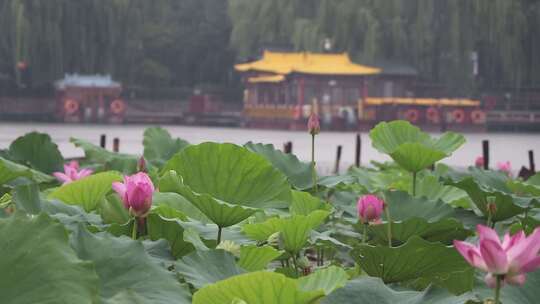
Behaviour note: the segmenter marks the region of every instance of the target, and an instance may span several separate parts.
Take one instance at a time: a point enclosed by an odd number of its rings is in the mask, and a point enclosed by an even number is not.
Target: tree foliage
[[[43,1],[21,0],[0,0],[0,79],[10,79],[14,83],[24,79],[32,86],[48,84],[68,73],[109,73],[125,84],[156,87],[175,86],[192,86],[200,84],[230,85],[233,61],[255,58],[261,48],[268,44],[291,45],[297,50],[322,51],[324,38],[332,41],[333,51],[347,51],[358,62],[372,64],[382,61],[406,63],[417,68],[423,77],[447,85],[449,93],[471,92],[477,87],[483,88],[536,86],[540,83],[540,55],[540,0],[462,0],[448,1],[426,0],[212,0],[55,0]],[[479,76],[473,82],[471,54],[474,50],[479,56]],[[17,62],[27,62],[26,70],[17,69]]]
[[[8,76],[14,82],[19,81],[23,71],[17,69],[17,62],[26,62],[29,68],[23,73],[29,73],[30,85],[37,86],[50,83],[68,73],[108,73],[125,83],[146,86],[191,86],[201,83],[213,83],[222,84],[226,82],[233,59],[232,53],[228,48],[230,25],[225,2],[216,0],[184,0],[180,1],[164,0],[81,0],[77,1],[63,0],[40,1],[20,0],[0,0],[0,73]]]
[[[237,50],[239,57],[245,59],[253,56],[264,44],[289,44],[299,51],[321,51],[324,39],[329,38],[333,44],[333,51],[348,51],[355,60],[364,63],[374,63],[383,60],[405,63],[416,67],[425,78],[446,84],[451,88],[471,89],[473,65],[470,52],[477,51],[479,56],[480,73],[477,84],[484,87],[538,85],[540,81],[540,72],[534,67],[539,65],[540,39],[539,23],[540,17],[540,0],[465,0],[447,1],[425,0],[271,0],[229,0],[229,9],[233,25],[230,44]]]

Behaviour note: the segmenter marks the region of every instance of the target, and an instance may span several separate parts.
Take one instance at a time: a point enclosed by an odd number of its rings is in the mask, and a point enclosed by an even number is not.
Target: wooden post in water
[[[356,136],[356,142],[355,159],[355,165],[356,167],[360,167],[361,161],[361,136],[362,135],[358,134]]]
[[[335,165],[334,172],[336,174],[340,173],[339,172],[340,163],[342,151],[342,146],[340,145],[338,145],[337,150]]]
[[[100,139],[100,147],[102,148],[106,148],[106,136],[105,134],[101,134]]]
[[[113,141],[113,152],[119,152],[120,140],[119,138],[114,138]]]
[[[490,162],[489,155],[489,140],[483,140],[482,143],[483,151],[484,169],[484,170],[488,170],[489,168],[489,160]]]
[[[529,158],[529,168],[530,172],[534,175],[536,173],[535,166],[534,156],[534,152],[533,150],[529,150],[528,152]]]
[[[289,154],[293,153],[292,152],[292,142],[290,141],[284,143],[284,153]]]

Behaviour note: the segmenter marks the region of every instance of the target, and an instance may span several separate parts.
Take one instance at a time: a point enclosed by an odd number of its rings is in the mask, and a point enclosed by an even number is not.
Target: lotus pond
[[[379,151],[390,156],[393,161],[349,168],[345,174],[320,177],[313,169],[313,162],[304,162],[269,145],[251,142],[242,146],[207,142],[194,146],[158,127],[145,129],[143,142],[144,155],[115,153],[74,137],[70,141],[85,152],[85,158],[65,160],[49,135],[35,132],[15,139],[8,149],[0,151],[0,303],[112,303],[279,304],[441,303],[446,304],[502,303],[507,304],[538,303],[540,298],[540,228],[540,173],[526,180],[515,178],[503,167],[498,170],[486,170],[473,166],[459,171],[443,164],[444,160],[466,142],[462,135],[448,132],[435,139],[403,120],[378,124],[370,133],[373,145]],[[318,152],[326,147],[317,146],[318,126],[309,125],[314,144],[314,162]]]

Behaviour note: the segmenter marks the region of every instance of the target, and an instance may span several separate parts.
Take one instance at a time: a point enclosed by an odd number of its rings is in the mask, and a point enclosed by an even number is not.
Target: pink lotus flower
[[[380,222],[380,218],[385,207],[384,201],[378,197],[370,194],[371,195],[364,195],[358,200],[357,205],[358,216],[360,220],[363,224],[371,223],[376,223]]]
[[[312,113],[309,118],[308,123],[308,129],[309,133],[313,135],[317,135],[320,131],[320,122],[318,114]]]
[[[90,175],[94,172],[90,169],[83,169],[79,171],[79,165],[77,161],[72,161],[69,163],[64,165],[64,172],[54,172],[53,174],[58,180],[64,184],[67,184],[77,180],[81,179]]]
[[[112,187],[120,196],[126,209],[127,209],[137,217],[145,217],[150,209],[152,204],[152,195],[155,189],[151,180],[147,174],[143,172],[140,172],[131,176],[124,176],[124,183],[116,182],[112,183]]]
[[[526,281],[526,272],[531,272],[540,267],[540,257],[538,254],[540,250],[540,228],[535,229],[533,233],[528,237],[521,231],[512,236],[505,234],[502,243],[495,230],[482,225],[478,225],[477,230],[479,237],[479,245],[475,246],[469,243],[455,240],[454,246],[470,265],[488,273],[485,278],[487,285],[491,288],[496,288],[496,276],[504,275],[504,282],[514,285],[522,285]]]
[[[497,169],[502,172],[505,173],[510,176],[511,174],[512,168],[511,170],[511,165],[510,161],[505,161],[507,162],[498,162],[497,165]]]
[[[475,167],[479,168],[483,168],[484,166],[484,160],[483,156],[478,156],[475,161]]]

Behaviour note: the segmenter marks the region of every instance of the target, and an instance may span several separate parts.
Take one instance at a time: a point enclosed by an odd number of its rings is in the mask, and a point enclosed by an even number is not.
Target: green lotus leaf
[[[405,188],[400,185],[405,185],[407,191],[410,187],[406,186],[413,181],[409,173],[400,167],[390,168],[380,171],[376,171],[371,169],[351,167],[348,172],[356,181],[359,184],[366,188],[366,191],[372,193],[383,190],[390,189],[388,188],[398,189]]]
[[[437,285],[448,289],[456,293],[462,293],[472,289],[473,279],[473,270],[458,252],[452,247],[444,245],[440,243],[431,243],[413,235],[405,244],[398,247],[376,247],[368,245],[361,245],[354,249],[351,254],[355,261],[360,265],[361,269],[371,276],[379,277],[386,283],[394,283],[421,280],[428,283],[433,283]]]
[[[148,128],[144,131],[143,141],[144,151],[144,156],[146,160],[151,162],[158,167],[163,165],[167,161],[175,154],[189,145],[187,141],[179,138],[173,139],[168,131],[159,127],[154,127]]]
[[[386,304],[476,304],[477,297],[471,293],[467,293],[459,296],[455,296],[443,289],[434,288],[430,287],[422,291],[405,290],[401,289],[399,291],[392,289],[377,278],[367,277],[361,277],[348,282],[345,287],[337,290],[321,301],[322,304],[365,304],[369,303]]]
[[[462,223],[455,219],[449,218],[439,220],[431,222],[421,218],[411,218],[406,220],[398,222],[394,222],[391,224],[392,240],[403,243],[413,236],[418,236],[430,242],[440,242],[447,245],[451,245],[454,240],[463,240],[474,234],[471,231],[464,228]],[[380,244],[388,244],[388,223],[373,225],[368,226],[369,233],[373,235],[376,241]]]
[[[0,157],[0,185],[3,185],[17,178],[21,177],[25,177],[30,179],[38,183],[49,182],[53,181],[55,179],[51,176],[43,173],[29,168],[11,161],[4,158]]]
[[[184,277],[184,279],[198,289],[210,284],[244,273],[242,269],[237,266],[234,256],[223,250],[210,250],[206,251],[196,251],[184,257],[175,263],[175,270]]]
[[[230,144],[203,143],[199,145],[187,147],[171,159],[165,166],[163,170],[164,175],[159,182],[161,191],[179,193],[199,209],[206,216],[221,228],[231,226],[244,220],[258,210],[257,208],[273,208],[286,207],[291,201],[291,192],[285,176],[275,168],[264,158],[241,147]]]
[[[390,122],[381,122],[376,127],[371,130],[370,135],[374,148],[383,153],[390,155],[394,161],[409,172],[417,172],[449,156],[462,145],[465,143],[465,139],[462,135],[450,132],[444,133],[439,139],[432,139],[428,134],[423,132],[418,128],[406,121],[394,121]]]
[[[271,218],[266,221],[261,223],[247,224],[243,226],[243,232],[250,237],[258,241],[265,241],[273,234],[277,232],[281,232],[281,237],[285,250],[291,253],[298,253],[306,244],[310,236],[310,232],[317,227],[321,225],[329,214],[329,211],[317,210],[307,215],[295,215],[285,218]]]
[[[206,223],[210,223],[210,220],[196,207],[182,196],[177,193],[169,192],[155,192],[153,195],[153,206],[159,207],[164,206],[171,208],[186,215],[188,217],[195,220]],[[159,189],[162,191],[164,189]]]
[[[540,186],[540,173],[536,173],[536,174],[532,176],[528,179],[527,179],[526,183],[531,185]]]
[[[176,258],[179,258],[195,250],[195,247],[191,243],[184,241],[184,228],[174,219],[167,218],[160,214],[157,214],[158,211],[154,210],[148,215],[147,220],[148,237],[152,240],[156,240],[163,239],[167,240],[171,248],[172,255]]]
[[[104,200],[106,195],[112,190],[112,183],[116,181],[121,181],[122,179],[121,175],[116,172],[109,171],[111,172],[104,172],[92,175],[89,176],[62,186],[58,188],[48,195],[52,199],[57,199],[67,204],[78,205],[83,207],[85,211],[89,212],[95,210],[100,203]]]
[[[153,214],[157,214],[164,218],[170,219],[174,219],[183,221],[187,221],[189,220],[187,216],[185,214],[178,210],[173,208],[166,205],[161,205],[157,206],[153,206],[151,210]]]
[[[39,188],[37,184],[33,183],[28,183],[15,186],[14,188],[12,200],[16,205],[18,210],[23,211],[29,214],[39,214],[42,210],[42,203],[40,197]]]
[[[216,240],[218,228],[216,224],[208,224],[196,221],[197,220],[189,220],[191,221],[184,222],[178,221],[186,231],[194,230],[197,233],[207,246],[214,247],[217,245]],[[227,240],[232,241],[239,245],[246,244],[253,244],[253,241],[249,240],[241,231],[241,227],[238,225],[234,225],[222,230],[222,240]]]
[[[23,211],[29,214],[38,214],[42,212],[46,213],[51,217],[57,220],[70,230],[74,230],[81,224],[88,224],[97,227],[103,227],[104,225],[100,216],[96,214],[86,212],[78,206],[65,204],[58,201],[48,201],[41,198],[38,185],[33,183],[28,184],[22,184],[15,187],[14,190],[13,202],[15,202],[18,211]]]
[[[239,266],[248,271],[257,271],[265,269],[268,264],[269,263],[280,256],[283,253],[270,246],[263,246],[259,247],[254,245],[248,245],[246,246],[242,246],[240,250],[240,258],[238,264]]]
[[[330,205],[325,203],[320,199],[306,192],[296,191],[292,190],[292,202],[290,208],[291,214],[307,215],[316,210],[324,210],[328,211],[332,208]]]
[[[148,239],[144,239],[142,243],[146,253],[148,254],[155,264],[161,265],[169,269],[173,264],[175,260],[171,252],[170,245],[166,240],[162,239],[154,241]]]
[[[11,159],[17,162],[28,166],[39,171],[50,174],[56,171],[63,171],[64,160],[56,144],[52,142],[51,137],[47,134],[32,132],[18,138],[13,142],[11,144],[8,152]]]
[[[245,148],[230,144],[203,143],[198,145],[189,146],[173,157],[165,166],[162,173],[172,170],[176,171],[183,179],[184,184],[190,188],[194,193],[207,194],[218,200],[231,204],[255,208],[272,208],[287,207],[291,200],[291,193],[286,176],[276,169],[263,157],[250,151]]]
[[[355,177],[350,174],[346,173],[348,174],[337,175],[327,176],[323,176],[318,179],[318,185],[321,186],[328,188],[333,188],[331,189],[346,187],[352,184],[354,184],[358,182],[358,181]]]
[[[318,270],[312,274],[298,279],[298,283],[301,290],[308,291],[314,291],[323,290],[327,296],[335,290],[345,286],[349,278],[348,274],[343,268],[335,266],[330,266],[330,267]]]
[[[3,303],[17,304],[36,303],[99,303],[99,297],[98,288],[99,284],[98,277],[91,263],[80,260],[69,245],[67,232],[63,226],[44,214],[31,218],[21,214],[17,214],[9,218],[0,220],[0,273],[0,292]]]
[[[540,185],[537,185],[526,182],[524,182],[517,180],[509,180],[507,184],[507,185],[513,193],[517,194],[518,195],[525,195],[537,197],[537,198],[540,197]]]
[[[199,234],[195,229],[191,228],[185,228],[183,234],[183,238],[185,242],[188,242],[192,244],[196,250],[200,251],[204,251],[209,250],[209,249]]]
[[[412,218],[422,218],[429,221],[436,221],[445,218],[453,217],[456,213],[452,207],[440,200],[434,201],[421,197],[414,197],[407,193],[402,191],[386,191],[384,194],[385,202],[389,210],[392,221],[403,221]],[[383,218],[386,219],[386,214],[383,214]]]
[[[327,230],[323,232],[319,232],[314,230],[311,231],[310,236],[310,243],[319,246],[334,248],[336,248],[340,247],[343,249],[352,249],[351,245],[346,244],[331,236],[335,231],[334,229],[330,230]],[[358,239],[360,239],[360,234],[358,234]]]
[[[260,242],[265,241],[274,233],[279,232],[283,229],[283,219],[275,217],[273,217],[261,223],[246,224],[242,227],[242,231],[249,237],[255,240]]]
[[[81,139],[71,138],[69,142],[73,143],[76,147],[83,149],[85,154],[85,160],[95,165],[102,165],[105,170],[115,170],[127,175],[135,173],[137,168],[138,156],[134,155],[112,152]]]
[[[90,233],[82,227],[71,235],[71,244],[80,259],[87,260],[93,262],[100,280],[100,295],[106,303],[109,299],[113,302],[125,297],[127,292],[131,294],[130,298],[136,297],[141,303],[175,303],[186,304],[191,303],[189,290],[178,282],[173,274],[154,262],[140,242],[132,240],[126,237],[114,237],[108,234],[95,235]]]
[[[194,192],[189,186],[185,185],[182,177],[178,176],[176,172],[171,170],[162,177],[160,181],[160,189],[167,192],[174,192],[180,194],[196,207],[209,219],[219,227],[223,228],[231,226],[240,222],[246,219],[259,210],[257,209],[240,205],[230,204],[220,200],[208,194],[202,194]]]
[[[129,211],[125,207],[119,195],[112,193],[107,195],[105,199],[98,205],[98,212],[103,219],[105,223],[110,224],[116,223],[121,225],[126,223],[132,218],[129,214]]]
[[[467,209],[471,208],[472,202],[470,198],[467,193],[463,190],[456,187],[445,185],[439,181],[439,177],[432,175],[427,175],[422,178],[418,180],[416,190],[416,196],[421,197],[425,197],[432,201],[436,201],[440,200],[455,207],[459,207]],[[405,189],[408,191],[412,188],[409,186]]]
[[[507,185],[507,177],[498,172],[486,171],[475,168],[470,168],[466,174],[452,174],[447,176],[445,183],[466,191],[476,207],[487,217],[487,197],[495,197],[496,211],[492,218],[493,221],[500,221],[505,220],[523,212],[527,208],[538,205],[538,201],[533,197],[526,197],[514,195],[512,191]]]
[[[281,235],[283,242],[284,248],[287,252],[294,253],[298,253],[306,244],[310,235],[310,231],[321,225],[329,214],[327,211],[317,210],[306,216],[302,215],[294,215],[288,218],[283,219],[282,225]]]
[[[314,304],[324,296],[324,291],[303,291],[299,288],[299,284],[295,279],[291,279],[281,274],[269,272],[252,272],[227,279],[211,285],[206,286],[195,293],[193,299],[193,304],[230,304],[234,301],[239,302],[263,304]]]
[[[243,146],[252,151],[266,158],[275,167],[288,177],[289,181],[293,187],[300,190],[304,190],[313,187],[313,181],[311,164],[302,162],[293,154],[287,154],[277,149],[271,144],[257,144],[250,142]]]

